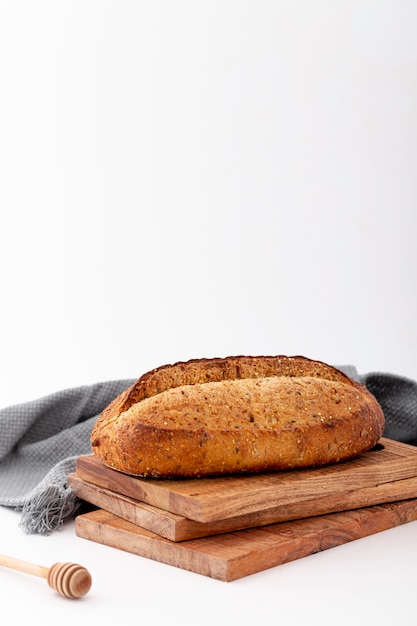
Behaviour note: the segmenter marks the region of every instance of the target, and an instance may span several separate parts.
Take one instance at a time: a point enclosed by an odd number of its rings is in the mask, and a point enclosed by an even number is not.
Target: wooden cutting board
[[[355,508],[417,496],[415,481],[408,481],[417,477],[417,447],[383,438],[375,448],[350,461],[316,469],[249,475],[177,480],[138,478],[118,472],[105,466],[93,456],[78,457],[76,468],[76,478],[111,492],[203,524],[229,520],[232,526],[223,526],[222,532],[235,528],[235,518],[240,518],[240,528],[321,513],[348,508]]]
[[[160,562],[223,581],[231,581],[355,540],[417,519],[417,498],[405,501],[380,505],[351,511],[287,522],[181,542],[172,542],[110,513],[100,509],[77,517],[75,521],[76,534],[80,537]]]
[[[188,519],[171,512],[160,509],[126,496],[84,481],[75,474],[69,474],[68,484],[79,498],[163,537],[175,542],[275,523],[364,507],[376,504],[392,502],[415,497],[417,493],[417,477],[382,484],[375,487],[364,488],[289,504],[221,520],[204,523]]]

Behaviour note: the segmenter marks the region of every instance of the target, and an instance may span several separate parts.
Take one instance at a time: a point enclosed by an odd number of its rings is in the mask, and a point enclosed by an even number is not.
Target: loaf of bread
[[[383,412],[375,397],[363,386],[332,366],[300,356],[234,356],[225,358],[199,359],[163,366],[146,373],[114,400],[100,415],[92,431],[91,444],[93,454],[106,465],[127,474],[152,477],[188,477],[261,472],[320,466],[349,459],[371,449],[382,435],[385,424]]]

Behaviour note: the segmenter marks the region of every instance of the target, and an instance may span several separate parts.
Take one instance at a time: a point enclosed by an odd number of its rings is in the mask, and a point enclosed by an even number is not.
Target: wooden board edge
[[[239,531],[231,534],[189,541],[181,543],[173,543],[102,510],[81,515],[76,518],[76,532],[77,536],[163,563],[226,582],[230,582],[313,554],[417,520],[417,499],[398,502],[315,518],[282,523],[255,529]],[[225,548],[214,557],[208,548],[204,554],[204,548],[214,542]],[[262,534],[262,550],[256,550],[256,542],[253,538],[254,533]],[[231,559],[226,557],[229,540],[240,546],[240,551],[233,546]],[[284,545],[277,540],[274,546],[274,532],[279,537],[281,532],[286,536]],[[245,544],[246,537],[251,539]]]
[[[80,515],[75,519],[75,530],[78,537],[93,541],[112,548],[120,550],[167,565],[203,575],[222,581],[228,581],[227,564],[224,558],[203,558],[200,562],[201,571],[195,571],[193,555],[187,548],[189,542],[172,542],[125,520],[118,518],[111,513],[99,509],[92,512]]]
[[[213,523],[222,520],[258,513],[261,508],[265,511],[276,508],[277,504],[276,487],[271,487],[270,494],[266,489],[262,490],[262,502],[254,497],[253,502],[240,504],[236,499],[229,500],[225,491],[221,494],[214,494],[210,501],[210,496],[198,497],[169,490],[176,481],[139,479],[131,476],[121,475],[117,471],[100,464],[100,468],[105,476],[107,471],[114,478],[116,486],[109,487],[129,497],[134,497],[129,488],[125,491],[122,485],[124,479],[130,485],[138,488],[138,494],[134,498],[144,502],[201,524]],[[381,437],[381,443],[394,458],[377,464],[377,473],[382,474],[375,481],[375,487],[392,482],[392,476],[397,481],[417,476],[417,448],[411,445]],[[79,476],[89,482],[88,470],[84,476],[81,467],[86,463],[86,469],[90,466],[94,474],[94,463],[99,460],[90,455],[79,458],[80,471]],[[332,478],[332,487],[328,489],[327,496],[338,495],[339,491],[339,477]],[[352,483],[360,479],[364,471],[362,467],[352,466]],[[296,499],[291,488],[285,499],[284,504],[293,505]],[[339,465],[337,470],[343,472],[349,461]],[[303,497],[303,501],[307,501],[312,498],[312,494]],[[324,468],[314,468],[320,470],[328,471],[329,465]],[[97,479],[98,485],[102,487],[106,486]],[[400,469],[396,467],[400,460]],[[321,493],[320,487],[316,495]]]
[[[286,506],[209,523],[200,523],[146,504],[128,497],[97,486],[82,480],[74,474],[69,474],[68,483],[78,497],[92,504],[172,541],[182,541],[235,531],[282,522],[351,510],[417,497],[417,477],[382,485],[375,488],[368,488],[337,496],[332,495],[319,499],[301,502],[291,506]]]

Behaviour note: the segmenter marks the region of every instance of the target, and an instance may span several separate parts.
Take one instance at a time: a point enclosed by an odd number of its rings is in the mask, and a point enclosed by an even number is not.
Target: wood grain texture
[[[343,494],[350,498],[350,506],[354,506],[354,493],[362,492],[360,506],[376,502],[366,500],[369,488],[376,494],[385,485],[417,477],[417,447],[383,438],[375,448],[350,461],[320,468],[252,475],[177,480],[140,478],[121,473],[107,467],[93,456],[78,457],[76,468],[76,476],[84,481],[197,522],[206,523],[249,515],[269,512],[283,507],[294,508],[294,516],[299,516],[297,507],[303,502],[308,510],[308,502],[339,497]],[[408,492],[404,495],[399,491],[398,497],[408,497]],[[399,490],[404,486],[398,484]]]
[[[101,509],[77,517],[75,521],[76,534],[80,537],[170,565],[223,581],[231,581],[337,546],[417,519],[417,498],[404,501],[363,508],[357,510],[292,521],[181,542],[172,542]]]
[[[176,542],[280,522],[320,515],[412,498],[417,495],[417,477],[383,484],[376,487],[370,487],[294,503],[222,520],[204,523],[194,521],[158,508],[87,482],[79,478],[74,474],[68,476],[68,484],[79,498],[172,541]]]

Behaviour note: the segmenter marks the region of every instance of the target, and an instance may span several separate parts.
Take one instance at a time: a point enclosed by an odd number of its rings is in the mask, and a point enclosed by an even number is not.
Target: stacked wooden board
[[[98,508],[77,517],[75,523],[77,536],[224,581],[230,581],[417,519],[417,447],[383,438],[375,448],[350,461],[320,468],[262,474],[178,480],[138,478],[108,468],[93,456],[78,457],[75,473],[69,475],[68,483],[78,497]]]

